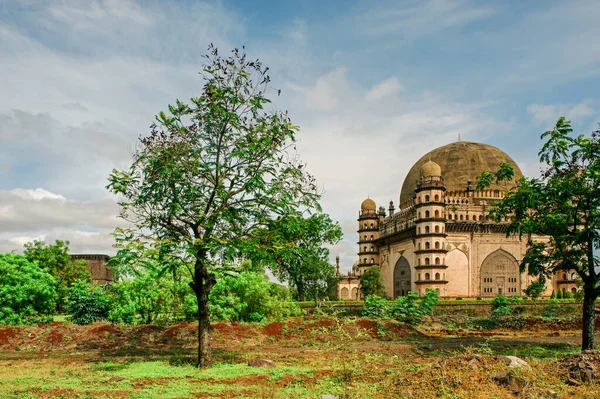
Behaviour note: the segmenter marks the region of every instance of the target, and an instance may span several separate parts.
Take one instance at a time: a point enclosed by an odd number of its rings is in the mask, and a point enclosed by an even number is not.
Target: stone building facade
[[[345,299],[343,288],[360,288],[360,275],[375,264],[379,267],[388,295],[393,298],[406,295],[410,290],[422,294],[428,289],[436,289],[442,297],[457,298],[493,297],[500,293],[508,296],[521,295],[533,278],[520,272],[519,265],[526,251],[526,240],[506,236],[506,223],[491,220],[489,210],[522,175],[518,166],[507,154],[495,147],[486,144],[458,141],[431,151],[419,159],[408,172],[401,189],[398,210],[390,200],[387,210],[369,198],[362,202],[358,218],[358,259],[347,276],[341,277],[338,289],[338,298]],[[514,180],[505,184],[494,184],[486,190],[475,190],[477,178],[484,170],[495,172],[502,162],[512,165],[515,171]],[[574,292],[576,275],[561,272],[548,281],[545,297],[558,290]]]
[[[72,261],[82,259],[86,262],[86,266],[91,275],[92,281],[93,284],[104,285],[108,283],[114,281],[110,269],[106,265],[106,264],[110,258],[108,255],[100,254],[74,254],[70,256]]]

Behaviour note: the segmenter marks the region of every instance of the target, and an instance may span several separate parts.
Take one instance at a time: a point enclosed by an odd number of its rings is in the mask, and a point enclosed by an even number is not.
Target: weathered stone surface
[[[322,399],[339,399],[339,397],[334,395],[328,394],[324,394],[319,397]]]
[[[576,385],[593,381],[598,379],[597,371],[600,364],[600,351],[596,350],[592,350],[570,355],[558,360],[557,365],[566,379],[568,385]]]
[[[515,356],[503,356],[502,359],[506,365],[507,365],[512,368],[520,368],[522,367],[527,369],[531,369],[530,365],[527,362],[520,358]]]
[[[492,379],[502,386],[504,386],[513,392],[518,394],[522,392],[528,385],[527,381],[519,377],[515,377],[512,373],[508,372],[497,372],[492,375]]]
[[[107,381],[112,382],[119,382],[125,380],[125,378],[118,376],[114,376],[112,377]]]
[[[270,360],[266,359],[259,358],[255,359],[252,359],[248,361],[248,366],[255,367],[274,367],[276,366],[274,362]]]

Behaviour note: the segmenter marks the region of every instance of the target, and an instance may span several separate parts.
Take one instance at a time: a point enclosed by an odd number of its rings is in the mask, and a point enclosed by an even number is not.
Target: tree
[[[104,290],[103,287],[93,285],[88,282],[80,280],[74,284],[69,291],[69,295],[67,301],[67,309],[71,317],[73,323],[81,325],[90,324],[98,321],[107,320],[110,312],[111,299]]]
[[[360,279],[360,283],[361,291],[364,297],[371,295],[375,295],[383,297],[386,297],[385,286],[384,286],[379,268],[379,266],[371,266],[366,272],[361,275]]]
[[[521,272],[527,270],[529,274],[545,279],[550,278],[558,271],[575,271],[583,282],[584,299],[583,314],[582,350],[594,349],[595,302],[600,294],[599,258],[593,252],[600,247],[600,130],[594,132],[588,137],[581,135],[573,137],[570,121],[561,116],[553,129],[542,134],[541,138],[545,141],[539,153],[540,161],[547,166],[539,178],[523,178],[518,181],[515,188],[508,192],[504,198],[496,204],[493,213],[497,220],[507,217],[511,219],[507,227],[507,234],[527,237],[528,249],[521,263]],[[491,181],[490,176],[500,181],[507,178],[501,174],[489,174],[480,179],[478,187],[483,189]]]
[[[266,97],[270,79],[266,68],[258,60],[252,61],[236,49],[227,57],[221,56],[211,44],[202,72],[205,82],[200,96],[191,99],[190,105],[177,100],[175,106],[169,106],[169,115],[160,111],[147,137],[141,138],[131,167],[124,171],[112,170],[107,188],[120,196],[121,217],[135,225],[136,229],[116,230],[117,242],[155,247],[164,258],[176,259],[189,267],[191,278],[190,286],[196,295],[198,310],[198,366],[205,367],[211,365],[209,294],[217,279],[208,267],[219,265],[223,258],[238,256],[258,242],[253,239],[255,232],[268,226],[275,218],[293,214],[299,210],[319,209],[316,182],[294,153],[296,129],[286,113],[264,109],[271,101]]]
[[[297,298],[302,301],[312,297],[317,304],[320,299],[328,297],[331,283],[335,276],[335,267],[329,263],[329,249],[324,245],[334,245],[342,238],[342,232],[340,226],[325,213],[317,213],[305,218],[301,213],[297,212],[275,220],[257,236],[258,244],[250,255],[255,263],[260,263],[270,268],[278,279],[287,282],[296,289]]]
[[[10,324],[14,325],[36,320],[34,318],[40,315],[50,315],[55,310],[57,297],[55,279],[45,270],[39,267],[37,263],[30,261],[22,255],[0,254],[0,324]]]
[[[84,260],[79,260],[71,261],[69,253],[69,241],[56,240],[54,245],[47,245],[42,241],[35,241],[25,244],[24,256],[30,261],[38,263],[40,267],[52,275],[56,281],[56,289],[58,296],[57,306],[59,311],[63,311],[66,305],[66,300],[69,290],[74,283],[80,280],[89,282],[91,277]]]

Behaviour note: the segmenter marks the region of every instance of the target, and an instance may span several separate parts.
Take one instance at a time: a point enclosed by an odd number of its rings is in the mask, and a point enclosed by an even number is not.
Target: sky
[[[591,133],[600,123],[600,30],[598,1],[472,1],[464,0],[374,1],[176,1],[108,0],[70,1],[0,0],[0,252],[21,251],[24,243],[36,240],[69,239],[72,253],[114,253],[112,231],[124,222],[118,219],[117,199],[105,189],[112,168],[125,169],[130,165],[138,137],[146,135],[155,115],[177,99],[186,100],[198,94],[204,82],[199,74],[208,45],[213,42],[223,53],[244,45],[249,58],[258,58],[269,67],[275,107],[288,111],[294,123],[300,127],[298,151],[323,191],[322,206],[343,227],[344,239],[331,249],[331,258],[340,255],[342,272],[348,271],[357,257],[357,217],[361,202],[369,196],[381,206],[398,199],[403,180],[413,163],[428,151],[458,139],[495,145],[511,156],[527,176],[539,176],[538,151],[542,144],[538,136],[563,115],[571,119],[576,133]]]

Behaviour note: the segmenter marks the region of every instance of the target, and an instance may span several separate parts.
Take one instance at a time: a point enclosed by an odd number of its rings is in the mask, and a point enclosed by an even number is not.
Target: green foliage
[[[84,281],[77,281],[70,289],[67,301],[67,311],[70,313],[72,322],[80,325],[90,324],[98,321],[107,320],[109,315],[111,300],[102,287],[92,285]]]
[[[499,318],[512,315],[513,314],[513,310],[511,307],[507,306],[501,306],[494,308],[491,313],[492,318]]]
[[[546,290],[546,280],[545,276],[539,276],[536,280],[532,281],[530,285],[525,289],[525,294],[532,299],[536,299],[540,297]]]
[[[502,307],[507,307],[509,304],[509,299],[505,296],[503,294],[499,294],[494,297],[494,298],[491,303],[492,307],[492,311]]]
[[[568,290],[563,292],[563,299],[571,299],[573,298],[573,294],[569,291]]]
[[[286,317],[301,315],[302,311],[295,302],[290,301],[289,291],[285,287],[271,282],[262,274],[251,272],[242,272],[237,275],[228,275],[219,280],[212,290],[209,298],[211,310],[211,315],[214,320],[259,322],[267,319],[272,320],[280,320]],[[194,296],[189,296],[186,300],[186,315],[189,317],[197,314],[197,304]]]
[[[556,299],[556,292],[553,290],[551,294],[550,299]]]
[[[391,316],[400,321],[415,325],[421,322],[424,317],[432,314],[433,308],[437,303],[439,299],[439,294],[434,290],[428,289],[421,299],[417,293],[411,291],[405,296],[399,297],[396,301],[391,310]]]
[[[46,271],[40,268],[36,262],[31,262],[25,256],[9,254],[0,254],[0,324],[16,325],[38,321],[40,316],[52,314],[56,307],[57,296],[55,287],[56,283],[54,278]]]
[[[46,245],[44,242],[35,240],[34,242],[25,244],[24,256],[31,262],[37,262],[40,267],[54,277],[56,284],[56,290],[58,297],[57,301],[58,311],[64,310],[68,293],[70,288],[76,281],[82,280],[90,282],[91,276],[86,267],[86,262],[82,260],[71,261],[69,253],[69,241],[56,240],[54,245]]]
[[[559,289],[556,296],[556,299],[563,299],[563,291],[560,289]]]
[[[496,204],[492,213],[497,221],[508,218],[507,234],[529,237],[528,248],[520,266],[523,273],[526,269],[530,275],[550,278],[558,271],[575,272],[582,278],[584,291],[582,350],[593,349],[593,334],[595,322],[595,302],[600,294],[600,258],[594,253],[594,249],[600,248],[600,177],[600,130],[593,131],[591,136],[579,135],[575,137],[569,120],[560,116],[552,130],[543,133],[540,138],[545,141],[539,153],[540,161],[547,166],[540,178],[523,178],[518,181],[515,188],[508,192],[504,198]],[[480,176],[479,189],[490,186],[490,173]],[[506,180],[506,173],[495,173],[496,180]],[[550,240],[536,241],[535,236],[548,236]],[[559,291],[556,297],[561,298],[563,294]]]
[[[250,251],[249,255],[255,263],[268,266],[279,280],[288,282],[295,289],[296,299],[303,301],[309,298],[317,302],[321,299],[330,297],[332,288],[337,284],[338,280],[335,274],[335,267],[329,263],[329,249],[323,245],[335,245],[342,238],[342,232],[338,223],[333,221],[326,213],[316,213],[306,218],[299,212],[281,217],[273,221],[257,235],[259,244]]]
[[[371,266],[366,272],[361,275],[360,280],[360,288],[365,298],[370,295],[376,295],[382,297],[386,297],[385,286],[384,286],[379,268],[379,266]]]
[[[277,252],[279,241],[270,239],[270,234],[260,234],[278,218],[295,217],[298,212],[320,210],[318,186],[301,161],[294,153],[297,127],[293,125],[287,113],[274,110],[267,96],[270,80],[266,67],[235,49],[229,56],[222,56],[212,44],[202,69],[205,82],[199,95],[186,103],[179,100],[169,108],[169,113],[159,112],[148,136],[142,137],[130,168],[124,171],[112,170],[107,188],[120,197],[121,216],[134,225],[133,229],[117,229],[114,235],[121,249],[150,247],[159,253],[160,258],[189,267],[191,282],[199,307],[199,366],[209,366],[211,362],[209,335],[209,295],[217,280],[212,268],[221,259],[237,259],[259,249],[268,253]],[[317,283],[317,295],[321,286]]]
[[[388,300],[377,295],[372,294],[367,296],[364,301],[364,305],[361,311],[361,315],[366,317],[373,318],[386,318],[390,316],[391,308],[390,302]]]

